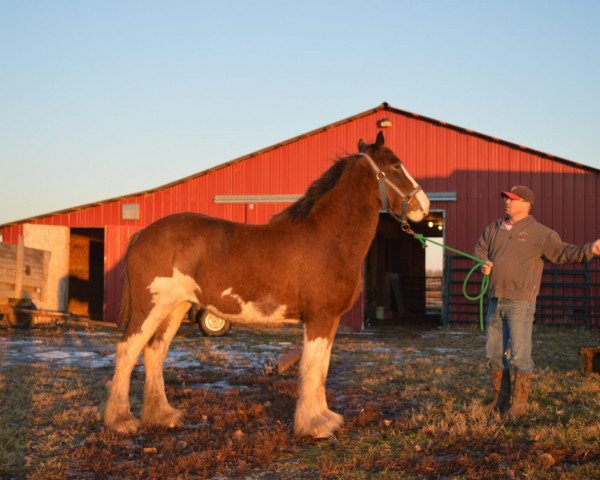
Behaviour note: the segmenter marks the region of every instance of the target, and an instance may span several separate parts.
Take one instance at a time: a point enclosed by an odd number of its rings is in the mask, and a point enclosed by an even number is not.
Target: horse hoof
[[[326,418],[325,421],[314,422],[312,427],[310,431],[310,436],[316,439],[327,439],[333,436],[333,429],[329,421]]]
[[[336,429],[338,429],[343,422],[343,417],[329,410],[327,410],[305,422],[296,422],[295,429],[295,434],[302,436],[309,436],[318,439],[323,439],[331,437]]]
[[[106,427],[110,430],[120,434],[130,434],[134,433],[138,430],[140,422],[132,416],[128,418],[118,419],[110,423],[106,423]]]
[[[164,426],[168,428],[173,428],[181,426],[183,422],[182,418],[184,414],[184,411],[179,409],[174,409],[165,419]]]
[[[331,424],[332,428],[332,430],[337,430],[344,422],[344,417],[341,415],[328,409],[321,414],[324,416],[328,419]]]
[[[142,414],[142,424],[147,425],[158,426],[168,428],[174,428],[182,425],[182,418],[185,412],[182,410],[169,407],[168,410],[160,413],[148,414]]]

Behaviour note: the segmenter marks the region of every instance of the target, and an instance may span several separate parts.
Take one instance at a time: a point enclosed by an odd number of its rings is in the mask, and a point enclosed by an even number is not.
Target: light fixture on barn
[[[378,128],[388,128],[392,126],[392,120],[386,117],[378,120],[377,123]]]
[[[130,203],[128,204],[123,204],[121,211],[121,220],[140,220],[140,204]]]

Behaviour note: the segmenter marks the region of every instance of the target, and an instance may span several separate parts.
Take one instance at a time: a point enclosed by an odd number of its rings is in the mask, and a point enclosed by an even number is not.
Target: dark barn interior
[[[70,236],[69,277],[68,312],[81,317],[85,317],[95,320],[103,320],[104,279],[104,228],[72,228]]]
[[[366,290],[365,315],[368,324],[379,326],[391,326],[411,322],[420,323],[439,322],[441,313],[441,282],[433,281],[438,279],[429,278],[426,269],[426,249],[412,236],[402,231],[399,223],[386,213],[381,213],[377,234],[366,258],[365,285]],[[420,224],[410,224],[413,230],[426,236],[443,236],[443,212],[431,212]],[[439,308],[431,307],[431,297],[439,300]],[[433,235],[431,228],[435,228]],[[442,229],[438,230],[439,225]]]

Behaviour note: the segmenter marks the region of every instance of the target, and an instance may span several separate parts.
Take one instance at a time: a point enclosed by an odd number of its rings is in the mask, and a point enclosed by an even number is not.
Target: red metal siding
[[[17,244],[19,235],[23,235],[23,225],[19,224],[4,228],[0,232],[2,235],[2,240],[4,243]]]
[[[126,251],[129,240],[133,234],[140,229],[137,227],[129,226],[107,225],[105,228],[105,246],[104,269],[104,320],[115,323],[119,323],[120,292],[121,292],[124,255]]]
[[[105,227],[106,320],[115,321],[118,302],[119,263],[125,250],[126,240],[133,232],[166,215],[182,211],[195,211],[239,222],[264,223],[286,204],[255,204],[253,208],[240,204],[214,204],[214,195],[300,194],[337,158],[356,151],[356,145],[359,138],[372,142],[377,134],[376,120],[385,117],[392,119],[392,127],[385,129],[386,142],[404,161],[408,169],[428,192],[457,192],[457,202],[436,202],[431,207],[446,211],[446,244],[470,252],[484,227],[503,214],[499,192],[515,184],[529,184],[537,195],[533,213],[538,220],[559,232],[566,242],[583,243],[597,238],[600,231],[600,174],[572,163],[553,159],[545,155],[446,124],[392,109],[382,108],[341,122],[210,172],[155,191],[33,220],[38,223],[79,227]],[[121,221],[121,206],[126,203],[139,203],[141,219],[134,221]],[[4,241],[15,243],[22,225],[3,228]],[[355,320],[343,320],[349,324],[355,326]]]

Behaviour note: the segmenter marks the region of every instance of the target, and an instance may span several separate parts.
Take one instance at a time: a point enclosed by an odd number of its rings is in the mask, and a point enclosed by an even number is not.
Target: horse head
[[[406,217],[412,221],[419,222],[429,213],[430,202],[427,196],[392,150],[385,146],[385,140],[382,132],[379,132],[374,144],[365,144],[361,139],[358,143],[359,154],[365,157],[369,162],[380,185],[380,197],[383,208],[401,217],[406,224]]]

